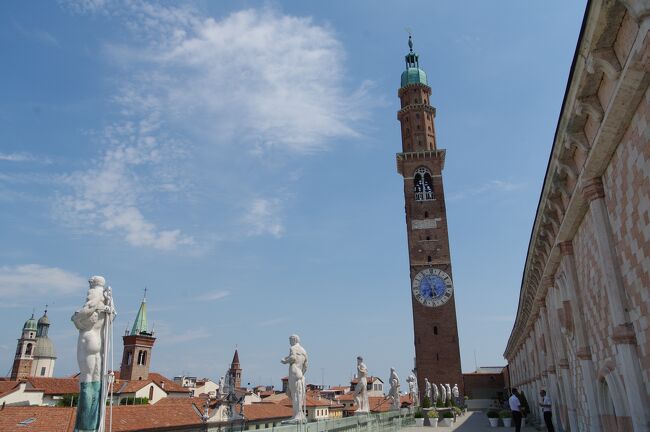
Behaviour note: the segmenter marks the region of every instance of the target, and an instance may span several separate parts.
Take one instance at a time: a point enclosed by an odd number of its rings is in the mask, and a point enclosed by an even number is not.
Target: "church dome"
[[[32,314],[31,318],[26,321],[23,327],[23,330],[31,330],[36,331],[37,329],[37,323]]]
[[[428,85],[426,73],[422,69],[414,67],[410,67],[402,72],[401,79],[401,87],[405,87],[406,85],[413,84],[421,84]]]
[[[45,313],[38,321],[38,325],[50,325],[50,323],[49,319]]]
[[[37,358],[39,357],[44,358],[56,358],[56,355],[52,341],[47,337],[38,337],[36,343],[34,351],[33,356]]]

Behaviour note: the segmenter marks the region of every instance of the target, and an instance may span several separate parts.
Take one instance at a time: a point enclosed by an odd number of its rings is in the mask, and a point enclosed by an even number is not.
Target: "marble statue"
[[[437,403],[440,397],[440,394],[437,386],[434,382],[432,385],[433,395],[432,404],[435,406]]]
[[[425,378],[425,397],[428,397],[432,404],[435,404],[435,401],[436,400],[432,399],[432,386],[430,382],[429,383],[428,378]]]
[[[419,397],[419,391],[417,383],[417,378],[414,371],[413,370],[406,380],[409,386],[409,393],[413,402],[413,406],[420,406]]]
[[[225,394],[225,380],[224,376],[222,376],[219,378],[218,387],[218,393],[220,396]]]
[[[449,383],[447,383],[446,385],[445,383],[446,396],[447,400],[452,401],[452,395],[451,388]]]
[[[457,384],[455,384],[452,389],[451,391],[452,395],[455,399],[458,399],[459,397],[459,390]]]
[[[77,359],[80,372],[79,378],[80,391],[74,432],[86,432],[104,430],[103,418],[107,392],[106,388],[107,366],[106,361],[110,341],[107,330],[110,326],[116,314],[112,298],[112,293],[110,287],[105,287],[105,279],[100,276],[94,276],[89,279],[89,288],[85,303],[82,308],[75,312],[71,318],[79,333],[77,348]]]
[[[389,384],[390,384],[389,396],[388,396],[391,400],[391,408],[394,410],[398,410],[401,408],[400,393],[400,381],[395,369],[391,367],[390,372]]]
[[[281,364],[289,364],[288,385],[287,394],[292,403],[293,413],[293,417],[287,422],[295,423],[307,421],[303,410],[305,403],[306,387],[305,378],[305,374],[307,370],[308,358],[307,353],[304,348],[300,345],[300,340],[298,335],[293,335],[289,337],[290,345],[290,351],[289,355],[281,360]]]
[[[369,412],[369,406],[367,390],[367,366],[363,363],[363,359],[360,355],[357,358],[357,377],[358,381],[355,388],[354,395],[354,399],[357,406],[357,411],[356,409],[355,414],[363,414]]]
[[[445,384],[440,384],[440,399],[443,405],[445,405],[447,398],[446,389],[444,385]]]

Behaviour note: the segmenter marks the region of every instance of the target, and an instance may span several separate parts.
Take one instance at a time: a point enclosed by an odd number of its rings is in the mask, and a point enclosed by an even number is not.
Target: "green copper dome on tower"
[[[37,322],[34,317],[34,314],[32,314],[31,318],[30,318],[26,321],[24,325],[23,330],[31,330],[36,331],[37,329]]]
[[[409,35],[409,53],[405,57],[406,65],[406,69],[401,76],[401,87],[404,87],[410,84],[421,84],[428,85],[426,73],[419,66],[419,56],[413,50],[413,44],[411,35]]]

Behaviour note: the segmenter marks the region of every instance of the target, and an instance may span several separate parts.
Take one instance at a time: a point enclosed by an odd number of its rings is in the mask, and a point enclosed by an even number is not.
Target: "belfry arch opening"
[[[433,191],[432,178],[431,174],[428,169],[421,167],[415,171],[414,178],[414,192],[416,201],[424,201],[433,200]]]

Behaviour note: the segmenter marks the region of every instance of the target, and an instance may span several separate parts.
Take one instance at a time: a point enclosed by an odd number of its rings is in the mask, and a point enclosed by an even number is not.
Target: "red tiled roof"
[[[36,389],[42,390],[45,395],[52,395],[75,394],[79,393],[79,383],[78,378],[57,378],[35,377],[29,377],[25,379]]]
[[[293,415],[293,410],[289,407],[282,404],[262,402],[259,402],[243,406],[245,418],[249,421],[256,421],[270,419],[278,419],[291,418]]]
[[[382,381],[381,378],[373,376],[369,376],[368,378],[367,376],[367,382],[368,384],[372,383],[376,381],[379,381],[383,383],[383,379]],[[358,378],[353,378],[350,383],[354,385],[358,383]]]
[[[200,416],[195,408],[194,404],[182,403],[176,404],[172,410],[169,405],[156,403],[158,404],[151,405],[117,406],[113,408],[113,419],[112,428],[113,432],[127,432],[153,430],[161,428],[165,428],[189,426],[199,426],[202,422]]]
[[[162,388],[168,393],[173,392],[190,393],[191,389],[183,387],[172,380],[169,379],[161,374],[153,372],[149,372],[148,379],[152,380]]]
[[[121,381],[114,386],[114,393],[117,394],[130,393],[134,393],[146,386],[153,383],[154,385],[158,385],[153,381],[149,379],[145,380],[139,380],[125,381]]]
[[[67,407],[63,408],[36,406],[16,406],[14,407],[6,407],[0,411],[0,431],[5,432],[73,432],[76,409]],[[35,419],[28,424],[18,425],[30,419]]]
[[[9,394],[17,388],[19,384],[19,381],[0,381],[0,396],[4,396],[5,394]]]

